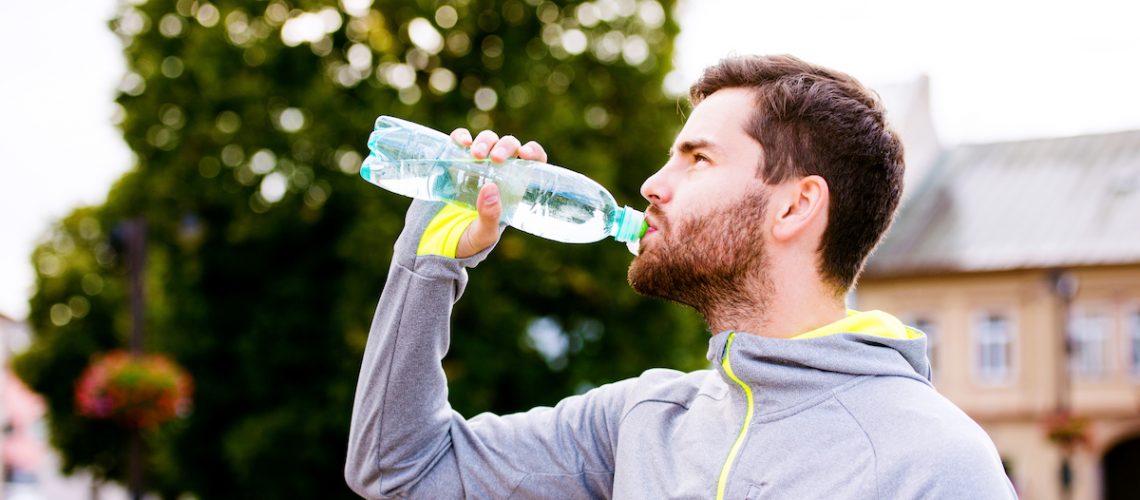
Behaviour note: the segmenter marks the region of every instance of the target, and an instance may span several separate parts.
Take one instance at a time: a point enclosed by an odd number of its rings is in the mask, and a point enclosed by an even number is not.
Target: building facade
[[[856,290],[857,308],[887,310],[927,333],[936,388],[979,422],[992,437],[1022,498],[1033,500],[1140,498],[1140,133],[1134,132],[954,147],[942,152],[923,181],[911,187],[897,222],[873,257]]]

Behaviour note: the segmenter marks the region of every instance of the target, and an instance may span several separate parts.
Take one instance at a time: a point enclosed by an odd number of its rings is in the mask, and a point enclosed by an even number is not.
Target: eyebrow
[[[711,150],[718,153],[719,149],[714,144],[706,139],[694,139],[684,141],[678,144],[668,152],[669,156],[673,156],[673,151],[676,150],[683,154],[688,154],[696,150],[701,149]]]

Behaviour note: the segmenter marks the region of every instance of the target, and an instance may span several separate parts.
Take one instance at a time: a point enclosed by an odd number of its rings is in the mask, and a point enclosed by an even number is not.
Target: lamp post
[[[143,354],[144,289],[143,284],[146,261],[146,220],[139,217],[122,222],[119,229],[126,257],[130,298],[131,326],[130,350],[133,355]],[[142,459],[143,455],[141,435],[137,429],[130,432],[128,456],[128,476],[130,493],[133,500],[141,500],[143,493],[143,468]]]
[[[1071,313],[1072,303],[1079,287],[1079,280],[1072,272],[1061,269],[1050,272],[1050,281],[1053,291],[1060,300],[1061,306],[1061,325],[1057,330],[1059,338],[1056,344],[1059,349],[1056,365],[1056,375],[1055,412],[1058,417],[1066,419],[1071,416],[1071,386],[1070,363],[1072,350],[1071,339]],[[1072,496],[1073,473],[1071,463],[1072,447],[1067,445],[1061,447],[1062,454],[1059,472],[1059,480],[1061,488],[1061,499],[1070,500]]]

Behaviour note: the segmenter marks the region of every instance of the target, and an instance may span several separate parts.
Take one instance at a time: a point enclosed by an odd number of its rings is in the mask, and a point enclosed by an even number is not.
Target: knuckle
[[[529,141],[524,147],[527,149],[531,157],[544,160],[546,159],[547,155],[542,145],[535,141]]]
[[[465,142],[471,140],[471,136],[468,130],[461,128],[455,130],[449,135],[453,140],[457,142]]]

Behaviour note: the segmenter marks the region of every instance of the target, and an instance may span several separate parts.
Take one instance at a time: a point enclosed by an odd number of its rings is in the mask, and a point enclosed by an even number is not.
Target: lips
[[[647,224],[648,222],[648,228],[646,229],[645,236],[658,231],[661,225],[656,214],[650,214],[649,212],[652,208],[649,210],[647,210],[646,219]]]
[[[655,233],[659,232],[658,226],[652,222],[647,220],[648,226],[642,236],[641,235],[640,241],[643,245],[647,242],[656,239]],[[644,245],[642,248],[644,249]]]
[[[646,225],[645,231],[642,236],[643,239],[647,237],[653,233],[658,231],[657,223],[653,222],[649,218],[645,218],[645,227]]]

